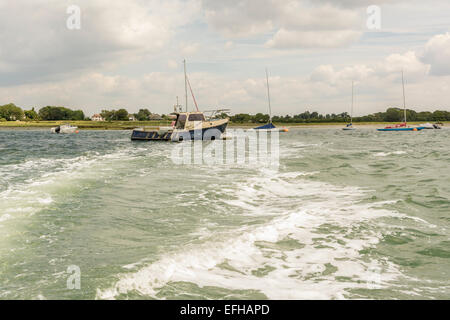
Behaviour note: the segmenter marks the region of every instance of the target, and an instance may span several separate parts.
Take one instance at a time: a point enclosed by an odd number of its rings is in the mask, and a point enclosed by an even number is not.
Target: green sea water
[[[128,131],[86,131],[76,135],[53,135],[43,130],[0,130],[0,299],[450,299],[450,129],[397,133],[382,133],[369,128],[347,133],[339,129],[294,129],[280,136],[280,164],[278,168],[253,165],[176,165],[171,158],[171,153],[179,144],[143,142],[132,142]],[[67,271],[71,265],[80,269],[80,289],[72,289],[67,285],[72,273]]]

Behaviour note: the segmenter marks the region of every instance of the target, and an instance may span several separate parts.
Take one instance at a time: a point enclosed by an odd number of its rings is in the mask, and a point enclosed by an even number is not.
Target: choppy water
[[[417,299],[450,298],[450,130],[401,133],[381,133],[367,129],[349,132],[333,129],[297,129],[280,136],[281,161],[279,170],[257,166],[240,166],[174,165],[169,155],[176,144],[130,142],[130,132],[82,132],[78,135],[57,136],[44,131],[0,131],[0,299],[251,299],[373,299],[388,298]],[[80,266],[81,274],[81,290],[67,290],[67,267],[72,265]]]

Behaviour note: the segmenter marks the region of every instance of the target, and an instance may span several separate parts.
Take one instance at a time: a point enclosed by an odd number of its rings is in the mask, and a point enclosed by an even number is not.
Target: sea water
[[[279,137],[279,167],[270,167],[247,164],[178,164],[173,161],[173,151],[181,144],[130,141],[130,131],[83,131],[76,135],[53,135],[45,130],[0,130],[0,299],[450,299],[450,129],[397,133],[378,132],[370,128],[351,131],[320,129],[293,129]]]

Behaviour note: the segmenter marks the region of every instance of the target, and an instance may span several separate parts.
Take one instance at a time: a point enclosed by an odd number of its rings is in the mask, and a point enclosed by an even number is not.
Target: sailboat
[[[402,69],[402,75],[403,95],[404,115],[404,122],[400,124],[397,124],[393,126],[388,126],[382,129],[376,129],[379,131],[420,131],[426,128],[422,127],[409,127],[407,124],[406,100],[405,95],[405,94],[404,73]]]
[[[266,71],[267,91],[268,96],[269,116],[269,123],[265,125],[255,128],[253,129],[256,130],[275,131],[283,132],[287,132],[289,131],[288,129],[284,127],[280,129],[275,126],[272,122],[271,102],[270,95],[269,79],[268,72],[267,68],[266,67]]]
[[[347,124],[346,127],[343,128],[343,130],[355,130],[355,128],[353,126],[353,119],[354,101],[354,83],[352,80],[352,99],[351,108],[350,123]]]

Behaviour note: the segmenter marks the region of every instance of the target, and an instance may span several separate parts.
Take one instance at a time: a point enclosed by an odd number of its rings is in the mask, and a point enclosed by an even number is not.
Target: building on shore
[[[92,121],[96,121],[98,122],[105,121],[105,119],[99,114],[94,114],[91,118]]]
[[[159,121],[164,119],[158,114],[151,114],[149,118],[151,119],[149,120],[157,120]]]

